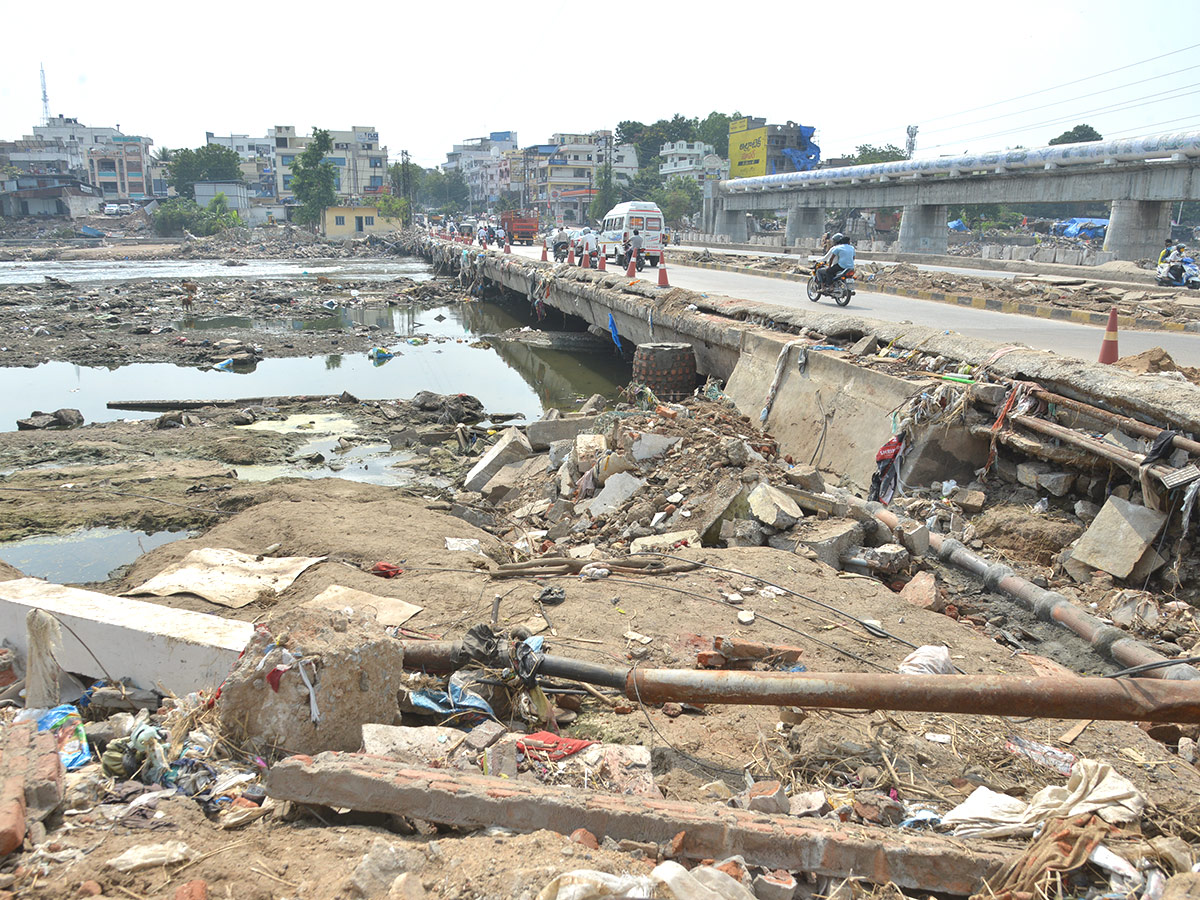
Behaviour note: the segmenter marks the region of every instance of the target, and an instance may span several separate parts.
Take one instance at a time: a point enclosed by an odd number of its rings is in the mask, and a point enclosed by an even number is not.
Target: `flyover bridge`
[[[786,243],[820,238],[828,209],[903,207],[897,249],[901,252],[943,254],[947,249],[948,207],[975,204],[1111,202],[1110,221],[1104,247],[1121,260],[1156,256],[1170,227],[1170,207],[1173,202],[1200,199],[1200,131],[1187,131],[1113,140],[813,170],[722,181],[706,205],[706,218],[714,230],[736,242],[747,240],[746,213],[787,209]]]

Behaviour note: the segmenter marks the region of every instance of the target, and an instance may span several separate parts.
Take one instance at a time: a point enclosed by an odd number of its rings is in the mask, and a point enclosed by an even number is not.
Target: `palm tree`
[[[164,146],[159,148],[155,153],[155,158],[161,162],[170,162],[173,156],[174,151]]]

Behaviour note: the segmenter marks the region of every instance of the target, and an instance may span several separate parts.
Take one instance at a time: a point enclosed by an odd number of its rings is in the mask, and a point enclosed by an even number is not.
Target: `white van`
[[[603,220],[599,242],[600,249],[608,258],[615,258],[624,253],[624,243],[631,237],[634,230],[638,230],[643,238],[643,252],[651,266],[657,266],[662,252],[662,238],[664,223],[663,215],[656,203],[645,201],[632,201],[619,204],[607,213]]]

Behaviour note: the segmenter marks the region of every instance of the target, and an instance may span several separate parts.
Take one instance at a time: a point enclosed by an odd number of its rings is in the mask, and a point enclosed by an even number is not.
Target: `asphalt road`
[[[1089,360],[1097,359],[1104,331],[1103,327],[1056,321],[957,306],[869,291],[860,287],[846,312],[896,322],[912,322],[1003,343],[1023,343],[1029,346]],[[712,292],[749,300],[767,301],[781,305],[811,308],[801,282],[669,264],[668,270],[671,284],[700,292]],[[1200,366],[1200,334],[1182,334],[1171,332],[1137,331],[1126,329],[1119,334],[1119,350],[1122,356],[1136,354],[1154,347],[1163,347],[1179,365]],[[540,259],[541,247],[513,247],[513,253]],[[819,301],[825,311],[840,311],[828,298]],[[642,276],[649,279],[657,278],[656,271],[648,266]]]

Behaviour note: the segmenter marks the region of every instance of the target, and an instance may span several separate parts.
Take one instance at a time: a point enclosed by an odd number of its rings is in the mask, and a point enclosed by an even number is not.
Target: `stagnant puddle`
[[[201,279],[208,278],[256,280],[261,279],[294,279],[312,275],[323,275],[330,278],[354,280],[388,280],[403,276],[420,281],[432,277],[430,267],[420,259],[408,257],[369,259],[248,259],[243,265],[227,266],[223,260],[143,260],[109,261],[81,260],[30,262],[0,262],[0,284],[41,284],[47,276],[78,284],[91,284],[136,279]]]
[[[31,368],[0,368],[0,429],[10,430],[33,410],[80,409],[87,423],[153,417],[157,414],[108,410],[108,401],[153,400],[224,400],[250,397],[350,393],[363,399],[409,398],[422,389],[442,393],[469,393],[479,398],[489,412],[525,414],[526,419],[538,418],[549,407],[573,409],[579,400],[597,392],[612,397],[629,381],[629,365],[602,343],[595,352],[556,350],[509,342],[492,342],[491,347],[473,347],[480,337],[529,324],[522,311],[492,303],[469,303],[418,312],[385,307],[338,310],[326,318],[380,326],[379,344],[397,355],[381,364],[361,352],[262,360],[251,371],[227,372],[183,367],[165,363],[139,363],[108,369],[54,361]],[[215,340],[263,327],[254,318],[206,332]],[[323,319],[307,320],[311,327],[335,327]],[[292,327],[290,318],[273,322],[278,327]]]
[[[43,535],[0,545],[0,560],[14,566],[27,575],[58,583],[83,583],[106,581],[112,571],[133,562],[144,553],[154,548],[190,537],[187,531],[147,533],[132,530],[97,527],[62,535]]]

